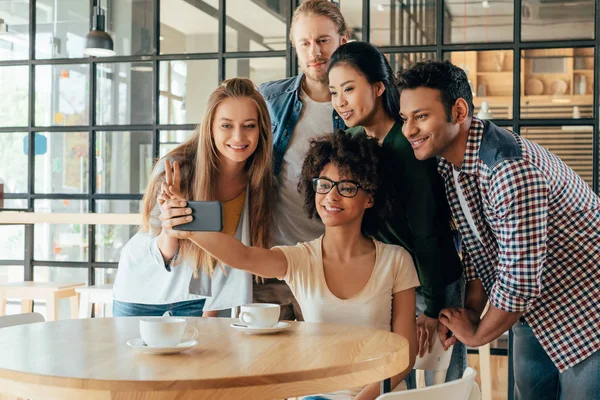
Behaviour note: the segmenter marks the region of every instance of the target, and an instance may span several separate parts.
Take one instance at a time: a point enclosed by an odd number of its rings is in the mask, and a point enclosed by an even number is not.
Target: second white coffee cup
[[[183,339],[188,340],[194,339],[198,335],[198,330],[194,327],[188,327],[186,330],[187,322],[184,318],[160,317],[151,317],[140,319],[140,332],[142,340],[150,347],[173,347],[180,343]]]
[[[280,311],[280,307],[278,304],[258,303],[242,305],[241,308],[239,318],[240,322],[252,328],[270,328],[276,325],[279,320]]]

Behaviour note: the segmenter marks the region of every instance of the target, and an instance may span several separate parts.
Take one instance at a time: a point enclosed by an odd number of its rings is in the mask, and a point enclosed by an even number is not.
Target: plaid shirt
[[[464,160],[458,178],[474,222],[481,237],[481,241],[474,235],[461,207],[455,186],[451,163],[443,158],[439,159],[438,170],[444,179],[448,201],[462,237],[464,267],[466,280],[481,279],[491,303],[499,309],[509,312],[522,312],[542,346],[561,372],[587,358],[600,348],[600,199],[580,177],[557,157],[542,147],[490,123],[473,118],[469,134]]]

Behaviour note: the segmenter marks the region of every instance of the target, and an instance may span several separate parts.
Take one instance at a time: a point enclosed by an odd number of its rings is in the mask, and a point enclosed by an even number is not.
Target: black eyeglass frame
[[[318,177],[312,179],[313,186],[313,190],[319,194],[328,194],[335,187],[340,195],[347,198],[351,198],[355,197],[358,193],[359,189],[366,190],[364,191],[370,192],[365,189],[357,182],[352,180],[348,180],[334,181],[327,178],[322,178]],[[346,195],[341,193],[338,185],[343,183],[349,183],[354,184],[357,188],[356,192],[351,196]],[[326,192],[322,193],[322,192],[317,191],[317,181],[323,180],[331,183],[332,185],[330,189]]]

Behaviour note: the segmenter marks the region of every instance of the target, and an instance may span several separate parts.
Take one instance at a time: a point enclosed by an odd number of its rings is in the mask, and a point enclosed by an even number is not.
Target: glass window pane
[[[138,226],[130,225],[97,225],[96,230],[96,261],[103,262],[118,262],[121,249],[138,230]],[[98,200],[96,203],[96,213],[117,213],[122,214],[139,213],[142,206],[141,200]],[[96,284],[110,283],[114,283],[114,275],[113,270],[96,269]],[[107,275],[100,273],[102,271],[112,272]],[[98,280],[99,274],[102,279]],[[111,282],[106,282],[107,278]]]
[[[97,70],[96,119],[97,125],[138,124],[148,124],[152,122],[152,74],[153,70],[151,62],[129,62],[125,63],[112,63],[98,64]]]
[[[114,284],[116,276],[117,270],[116,268],[95,268],[95,284],[98,285],[110,284]]]
[[[0,127],[21,126],[28,126],[29,77],[28,66],[4,66],[0,68],[0,88],[2,88],[2,96],[0,96]]]
[[[0,260],[24,260],[24,232],[25,230],[23,225],[0,225],[0,243]]]
[[[90,29],[90,2],[78,0],[36,0],[36,42],[35,55],[37,59],[62,58],[73,58],[84,57],[83,50],[85,46],[85,38]]]
[[[96,192],[101,193],[144,193],[152,168],[152,133],[143,131],[136,132],[96,132]]]
[[[69,65],[52,65],[36,66],[35,71],[35,126],[60,126],[87,125],[89,120],[89,91],[89,66],[84,64],[73,64]]]
[[[4,25],[0,24],[0,60],[10,60],[29,59],[29,0],[22,1],[0,1],[0,20],[2,20]]]
[[[200,53],[218,52],[218,0],[210,0],[189,2],[181,0],[160,0],[160,54]]]
[[[120,252],[123,246],[128,242],[131,237],[137,233],[139,227],[136,225],[96,225],[95,250],[96,261],[101,262],[119,262]]]
[[[522,0],[522,18],[521,37],[523,41],[540,41],[557,40],[580,39],[594,39],[594,31],[595,0],[561,1]]]
[[[11,199],[3,198],[0,202],[0,209],[22,210],[26,210],[27,208],[27,200],[25,199]]]
[[[12,133],[3,131],[0,135],[0,160],[3,160],[0,164],[0,185],[3,185],[3,193],[27,193],[28,165],[24,146],[28,144],[28,134],[25,132],[20,132]]]
[[[176,130],[178,131],[160,131],[160,158],[164,157],[167,153],[175,148],[180,144],[186,141],[190,137],[192,136],[194,131]]]
[[[34,224],[34,238],[35,242],[34,259],[39,260],[66,261],[87,261],[88,241],[88,225],[78,224]],[[35,212],[52,213],[87,213],[87,202],[79,200],[36,200],[34,204]]]
[[[8,266],[3,264],[0,268],[0,283],[17,282],[24,280],[24,265],[12,265]],[[20,312],[20,303],[17,303],[17,307],[15,312],[10,312],[9,308],[10,302],[7,305],[7,315],[15,314]]]
[[[59,261],[87,261],[88,253],[88,225],[84,224],[34,224],[34,239],[35,243],[34,256],[34,260]],[[34,201],[34,209],[37,212],[50,213],[87,213],[87,202],[80,200],[53,200],[46,199]]]
[[[559,126],[549,127],[521,127],[520,132],[521,136],[539,144],[547,149],[559,157],[577,173],[591,186],[593,181],[593,126]]]
[[[455,65],[466,71],[472,89],[475,115],[479,114],[483,104],[487,103],[484,107],[490,111],[486,114],[480,114],[479,118],[490,119],[512,119],[513,85],[513,52],[509,50],[495,50],[493,51],[477,51],[453,52],[445,54],[445,59],[449,60]]]
[[[340,9],[343,15],[347,25],[352,31],[352,33],[349,39],[361,41],[363,36],[362,33],[362,16],[363,10],[362,6],[363,0],[344,0],[339,3]]]
[[[102,6],[106,14],[106,22],[107,30],[114,42],[114,50],[118,56],[127,55],[137,55],[152,54],[154,51],[153,4],[152,0],[119,0],[115,1],[102,2]]]
[[[142,200],[96,200],[95,207],[96,213],[111,213],[124,214],[139,213],[142,207]]]
[[[436,52],[420,52],[418,53],[408,53],[386,54],[386,58],[387,58],[393,71],[398,72],[412,67],[418,62],[434,60],[436,59]]]
[[[594,48],[563,48],[559,49],[534,49],[522,51],[521,100],[521,118],[591,118],[593,111],[593,95],[594,71],[593,67],[594,59]]]
[[[211,93],[218,86],[218,60],[193,60],[187,61],[166,61],[160,62],[160,85],[159,115],[161,124],[175,124],[196,123],[200,122],[207,101]]]
[[[268,81],[282,79],[286,77],[285,58],[278,58],[251,58],[229,59],[226,60],[226,78],[243,77],[251,79],[256,86]]]
[[[285,1],[257,0],[238,0],[226,3],[226,51],[253,51],[286,50],[286,15],[288,11],[289,2]]]
[[[393,1],[384,3],[373,1],[370,2],[370,41],[377,46],[427,45],[435,44],[436,22],[436,0],[413,0],[406,2],[399,2]]]
[[[46,148],[44,153],[35,156],[35,193],[88,193],[89,155],[89,141],[87,132],[44,132],[35,134],[45,139]]]
[[[39,282],[73,283],[82,283],[87,284],[88,268],[76,268],[54,267],[34,266],[34,281]]]
[[[501,42],[513,42],[514,13],[514,0],[492,1],[474,1],[466,2],[463,0],[445,0],[444,3],[446,10],[444,14],[444,43],[478,43]]]

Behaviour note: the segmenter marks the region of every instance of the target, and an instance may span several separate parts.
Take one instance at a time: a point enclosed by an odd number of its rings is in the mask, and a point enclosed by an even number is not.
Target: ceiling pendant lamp
[[[95,4],[92,26],[92,30],[86,35],[86,45],[83,52],[86,56],[101,57],[106,57],[115,55],[113,40],[105,30],[105,11],[99,6]]]

